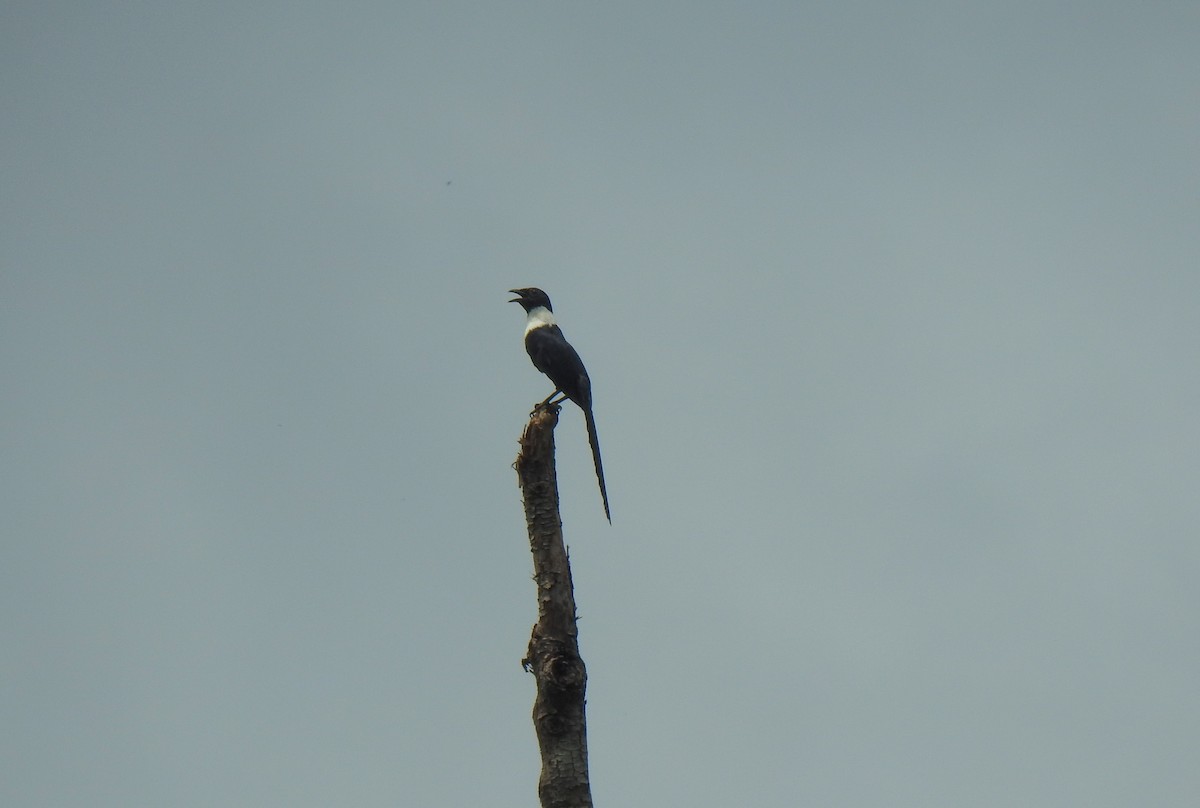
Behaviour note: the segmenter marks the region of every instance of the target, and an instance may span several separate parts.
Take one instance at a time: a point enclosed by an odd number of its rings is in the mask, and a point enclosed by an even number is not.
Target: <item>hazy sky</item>
[[[530,406],[551,391],[522,351],[523,314],[506,289],[540,285],[591,372],[614,524],[605,523],[578,410],[566,408],[558,432],[560,485],[587,666],[590,763],[597,806],[1173,806],[1200,805],[1200,372],[1200,5],[1193,2],[826,3],[15,3],[0,11],[0,442],[0,805],[31,808],[535,805],[539,760],[530,717],[535,683],[520,667],[536,606],[513,458]]]

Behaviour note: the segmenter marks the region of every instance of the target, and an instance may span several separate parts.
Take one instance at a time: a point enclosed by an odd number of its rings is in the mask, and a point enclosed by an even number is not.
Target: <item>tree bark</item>
[[[585,717],[586,670],[578,650],[576,613],[571,572],[562,533],[554,454],[554,431],[558,418],[559,407],[540,407],[534,410],[520,440],[521,449],[515,464],[523,497],[537,589],[538,615],[522,665],[535,676],[536,690],[533,719],[542,759],[538,791],[542,808],[592,808],[588,771]]]

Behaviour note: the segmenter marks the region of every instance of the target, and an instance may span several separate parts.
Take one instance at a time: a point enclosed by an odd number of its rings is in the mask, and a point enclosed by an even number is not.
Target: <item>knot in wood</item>
[[[576,690],[583,686],[586,677],[586,673],[581,660],[577,658],[558,656],[551,656],[544,662],[543,669],[546,685],[561,691],[569,691]]]

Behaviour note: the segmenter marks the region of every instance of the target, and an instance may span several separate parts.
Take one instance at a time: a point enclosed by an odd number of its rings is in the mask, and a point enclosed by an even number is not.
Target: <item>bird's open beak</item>
[[[507,302],[521,302],[523,299],[523,297],[519,296],[518,297]],[[521,294],[520,290],[512,289],[508,292],[520,295]]]

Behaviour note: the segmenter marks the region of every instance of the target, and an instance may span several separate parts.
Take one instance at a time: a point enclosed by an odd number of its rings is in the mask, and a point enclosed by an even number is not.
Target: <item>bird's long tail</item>
[[[605,515],[611,525],[611,519],[599,446],[594,416],[589,407],[585,412],[588,437],[593,457],[595,469],[603,502]]]

